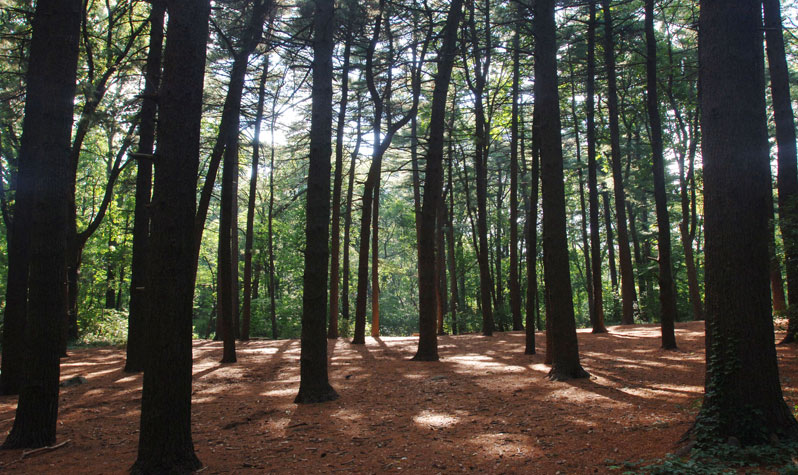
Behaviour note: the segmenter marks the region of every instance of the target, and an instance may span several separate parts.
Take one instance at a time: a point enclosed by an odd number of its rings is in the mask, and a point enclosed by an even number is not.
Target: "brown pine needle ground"
[[[353,346],[343,339],[329,343],[331,383],[342,397],[335,402],[297,407],[292,401],[298,389],[298,340],[239,342],[237,364],[221,366],[221,342],[195,341],[193,413],[193,440],[199,457],[206,467],[202,473],[454,473],[578,473],[607,472],[611,463],[664,457],[690,425],[700,404],[704,377],[703,321],[677,324],[678,352],[661,351],[658,326],[610,327],[610,333],[594,335],[583,329],[579,333],[580,354],[591,379],[566,382],[548,382],[542,355],[524,356],[522,332],[501,333],[489,338],[476,335],[440,337],[440,363],[409,362],[416,349],[416,337],[366,338],[366,346]],[[8,472],[41,473],[125,473],[136,459],[142,375],[123,374],[124,350],[104,348],[74,350],[62,364],[62,380],[83,375],[89,382],[61,389],[58,441],[72,440],[67,446],[18,461],[2,469]],[[798,364],[796,346],[778,346],[784,395],[791,408],[798,403],[798,386],[794,380]],[[16,397],[0,397],[0,431],[7,433],[13,422]],[[23,451],[0,451],[0,465],[18,460]],[[539,353],[545,346],[545,337],[537,334]]]

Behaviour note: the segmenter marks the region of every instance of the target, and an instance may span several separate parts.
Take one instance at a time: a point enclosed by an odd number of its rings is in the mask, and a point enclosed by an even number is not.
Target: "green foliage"
[[[122,346],[127,342],[128,315],[126,310],[105,309],[101,309],[94,312],[84,312],[79,320],[79,325],[80,337],[75,344],[81,346]]]

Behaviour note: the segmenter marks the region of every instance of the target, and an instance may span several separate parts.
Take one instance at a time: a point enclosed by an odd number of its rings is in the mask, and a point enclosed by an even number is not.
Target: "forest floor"
[[[678,351],[661,351],[657,325],[613,326],[607,334],[592,335],[587,329],[578,331],[582,363],[591,378],[557,383],[545,378],[549,368],[543,364],[544,334],[537,333],[538,355],[523,355],[524,333],[509,332],[486,338],[475,334],[439,337],[440,363],[409,362],[416,349],[416,337],[366,338],[366,345],[354,346],[343,340],[329,342],[331,383],[341,397],[330,403],[297,406],[293,402],[299,383],[299,340],[260,340],[237,344],[239,362],[221,365],[221,342],[195,341],[192,419],[194,444],[205,473],[491,473],[610,473],[620,462],[658,459],[677,449],[676,443],[689,428],[700,406],[704,377],[704,327],[702,322],[677,323]],[[75,349],[62,363],[62,381],[82,375],[87,383],[61,389],[57,442],[64,446],[24,456],[22,450],[0,451],[0,471],[35,473],[125,473],[136,459],[142,378],[122,372],[125,351],[115,348]],[[794,346],[777,347],[784,395],[791,408],[798,403],[798,355]],[[16,397],[0,397],[0,432],[6,433],[13,423]]]

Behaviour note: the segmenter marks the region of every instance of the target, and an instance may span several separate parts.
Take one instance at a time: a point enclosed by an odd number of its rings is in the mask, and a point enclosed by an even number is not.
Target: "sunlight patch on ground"
[[[539,364],[534,364],[530,366],[533,371],[535,371],[548,374],[551,368],[547,365],[546,364],[538,363]]]
[[[114,373],[118,373],[120,369],[116,367],[114,368],[107,369],[105,370],[93,371],[86,373],[86,378],[89,379],[94,377],[98,377],[104,375]]]
[[[275,389],[267,391],[260,393],[261,396],[276,397],[285,397],[293,395],[297,392],[297,389],[293,387],[285,389]]]
[[[433,412],[433,411],[426,410],[412,418],[417,423],[415,424],[439,428],[448,427],[457,423],[459,419],[446,414]]]
[[[482,434],[471,438],[469,442],[478,450],[471,455],[476,455],[481,452],[484,457],[494,458],[497,457],[525,457],[530,458],[542,456],[542,452],[531,444],[527,437],[501,432],[489,434]]]
[[[278,349],[270,347],[264,347],[260,348],[239,348],[236,350],[237,354],[258,355],[263,355],[270,356],[278,353]]]

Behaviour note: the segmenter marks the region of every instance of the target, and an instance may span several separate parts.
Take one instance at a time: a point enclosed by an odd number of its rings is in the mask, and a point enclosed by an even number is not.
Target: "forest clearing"
[[[659,349],[659,327],[649,325],[609,327],[609,333],[591,334],[587,328],[579,331],[580,355],[590,378],[560,382],[548,381],[542,353],[523,355],[523,332],[498,333],[491,338],[473,334],[440,337],[440,362],[411,362],[417,339],[412,337],[367,338],[365,347],[334,339],[329,342],[330,379],[341,398],[325,404],[299,405],[292,403],[299,384],[299,340],[254,340],[240,344],[238,364],[220,364],[221,342],[195,340],[192,406],[192,431],[196,453],[206,466],[202,473],[594,473],[606,473],[628,461],[660,459],[678,449],[676,443],[692,424],[702,399],[704,372],[704,322],[677,323],[678,352]],[[129,469],[136,457],[142,376],[123,373],[124,351],[112,348],[75,349],[63,363],[62,382],[81,375],[88,382],[62,389],[57,440],[70,442],[58,449],[19,460],[23,450],[0,451],[0,469],[14,473],[120,473]],[[785,398],[791,408],[798,403],[798,358],[790,346],[780,345],[778,355]],[[0,431],[11,428],[16,398],[5,396],[0,399]],[[545,334],[539,333],[539,344],[545,347]]]

